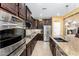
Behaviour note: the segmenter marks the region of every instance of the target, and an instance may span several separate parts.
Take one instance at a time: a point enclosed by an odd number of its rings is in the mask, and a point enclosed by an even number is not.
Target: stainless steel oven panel
[[[20,56],[23,51],[24,51],[26,47],[26,43],[25,43],[21,46],[15,51],[11,54],[8,56]]]
[[[11,45],[4,48],[0,49],[0,56],[4,56],[8,55],[18,47],[25,42],[25,39],[22,39],[22,40],[16,43]]]
[[[0,30],[8,29],[13,28],[24,28],[24,24],[25,26],[24,21],[24,20],[12,14],[6,12],[2,10],[0,10]],[[13,22],[13,20],[14,20],[14,21]]]

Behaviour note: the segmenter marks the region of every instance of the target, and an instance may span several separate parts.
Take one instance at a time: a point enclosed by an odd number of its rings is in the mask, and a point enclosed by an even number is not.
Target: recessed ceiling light
[[[39,20],[40,21],[42,21],[41,17]]]
[[[40,16],[43,16],[42,12],[41,14],[40,12]]]
[[[48,8],[42,8],[42,10],[46,10]]]
[[[65,7],[69,7],[69,5],[65,5]]]
[[[60,16],[60,13],[57,13],[57,16]]]

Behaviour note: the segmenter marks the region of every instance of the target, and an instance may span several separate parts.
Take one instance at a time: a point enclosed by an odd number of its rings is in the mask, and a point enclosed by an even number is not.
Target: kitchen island
[[[27,56],[31,56],[32,53],[36,44],[38,40],[39,35],[40,37],[41,31],[40,29],[27,29],[26,32],[26,54]]]
[[[60,55],[63,56],[79,56],[79,38],[75,37],[66,38],[70,41],[66,42],[57,42],[51,35],[50,38],[51,38],[55,45],[55,51],[54,49],[55,55],[60,56]],[[60,50],[60,54],[59,52]],[[58,52],[58,50],[59,50],[59,51]],[[64,54],[61,54],[62,53]]]
[[[26,32],[26,44],[27,44],[39,33],[41,33],[41,29],[27,29]]]

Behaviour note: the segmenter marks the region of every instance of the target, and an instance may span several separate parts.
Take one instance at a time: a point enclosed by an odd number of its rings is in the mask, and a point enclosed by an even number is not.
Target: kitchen
[[[0,56],[79,56],[79,42],[78,44],[79,40],[78,40],[79,38],[79,4],[77,3],[63,3],[59,4],[53,3],[0,3]]]

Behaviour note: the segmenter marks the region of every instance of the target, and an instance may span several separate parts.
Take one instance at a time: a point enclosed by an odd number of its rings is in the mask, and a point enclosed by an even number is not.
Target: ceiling
[[[78,7],[79,7],[79,3],[26,3],[26,4],[31,11],[32,12],[32,16],[36,19],[43,18],[43,19],[47,19],[53,16],[63,16],[70,11]]]

